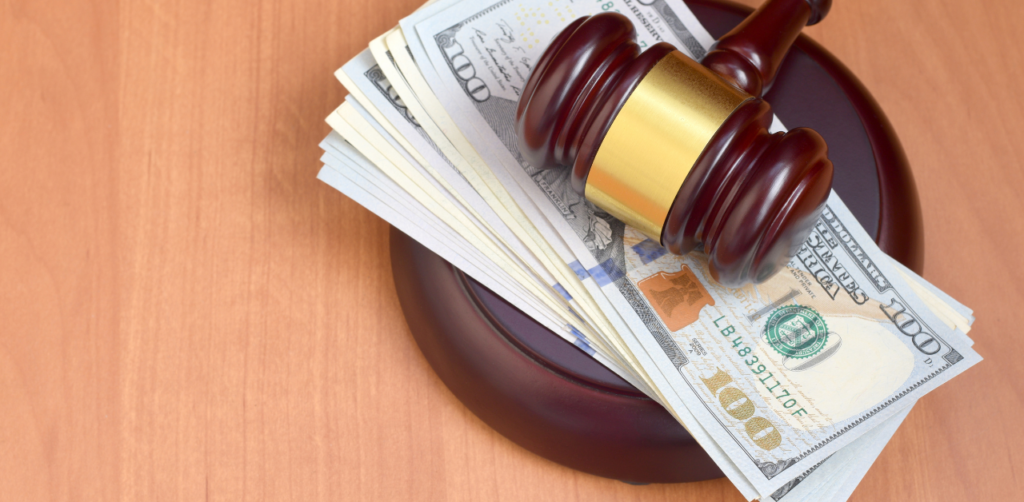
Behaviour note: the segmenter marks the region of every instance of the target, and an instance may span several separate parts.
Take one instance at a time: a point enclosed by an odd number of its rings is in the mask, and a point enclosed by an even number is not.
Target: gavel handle
[[[760,97],[769,89],[783,60],[804,26],[815,24],[825,17],[831,7],[831,0],[768,0],[735,28],[718,40],[713,49],[702,61],[703,65],[716,72],[749,94]]]

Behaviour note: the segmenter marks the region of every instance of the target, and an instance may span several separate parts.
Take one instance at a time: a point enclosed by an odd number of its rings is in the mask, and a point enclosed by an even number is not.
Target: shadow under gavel
[[[783,268],[808,236],[831,191],[833,170],[824,140],[813,129],[797,128],[785,133],[769,133],[773,115],[770,105],[761,99],[803,26],[816,23],[827,14],[832,0],[768,0],[739,26],[721,38],[699,64],[663,41],[642,52],[632,23],[623,16],[612,12],[577,19],[556,37],[538,61],[523,90],[515,115],[520,151],[537,168],[572,168],[572,188],[591,202],[676,253],[685,254],[701,246],[708,257],[713,278],[729,287],[764,281]]]

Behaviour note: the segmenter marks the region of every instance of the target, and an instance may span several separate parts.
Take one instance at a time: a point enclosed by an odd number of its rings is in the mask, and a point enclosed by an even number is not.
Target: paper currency
[[[425,245],[493,291],[497,293],[546,327],[593,356],[597,353],[586,341],[566,329],[564,323],[556,313],[533,301],[519,289],[507,286],[513,281],[504,276],[488,257],[481,254],[434,215],[428,211],[382,173],[337,134],[331,134],[321,145],[325,152],[323,160],[328,168],[323,169],[318,177]],[[614,368],[614,364],[598,356],[594,356],[606,366]]]
[[[389,191],[375,186],[363,177],[374,168],[363,158],[361,168],[351,159],[343,160],[326,152],[323,160],[328,166],[321,171],[319,178],[382,217],[401,230],[426,245],[444,258],[476,278],[483,284],[515,304],[534,319],[541,316],[515,301],[515,296],[487,278],[488,274],[477,266],[467,262],[463,255],[466,251],[454,252],[448,248],[457,237],[443,235],[443,225],[431,225],[432,215],[415,206],[415,202],[403,201],[401,195],[389,196]],[[792,486],[793,490],[782,490],[772,495],[772,500],[833,500],[818,493],[822,489],[841,485],[840,478],[853,477],[859,480],[881,450],[909,409],[897,420],[890,420],[887,424],[872,431],[816,469],[801,478]],[[360,156],[337,135],[327,138],[322,145],[325,151],[343,148],[354,159]],[[871,449],[874,454],[859,454],[860,449]],[[593,353],[577,340],[575,344],[583,350]],[[557,325],[543,323],[558,334]],[[804,496],[813,487],[818,487],[817,491]],[[380,183],[387,184],[387,179],[381,175]],[[848,489],[852,493],[855,483]],[[360,181],[351,181],[352,177]]]
[[[790,481],[785,473],[815,465],[903,407],[907,400],[925,393],[980,359],[957,337],[940,329],[947,326],[936,318],[896,271],[880,259],[882,255],[834,194],[811,239],[786,270],[760,286],[729,290],[712,281],[700,256],[676,257],[585,201],[569,187],[567,171],[539,170],[527,164],[518,151],[513,127],[516,92],[525,84],[529,66],[544,51],[537,38],[511,36],[513,20],[521,21],[529,12],[546,10],[544,3],[502,2],[472,10],[457,7],[478,2],[439,3],[410,18],[421,44],[410,44],[415,56],[421,49],[434,71],[419,65],[433,93],[460,113],[452,114],[459,129],[493,169],[505,169],[530,199],[516,202],[537,205],[558,234],[573,251],[576,272],[599,286],[678,396],[761,496],[770,494]],[[636,26],[669,26],[664,22],[650,23],[660,12],[633,12]],[[641,44],[672,37],[669,32],[640,31]],[[572,4],[564,15],[597,13],[601,10]],[[549,38],[558,31],[554,29],[539,36]],[[428,17],[428,10],[448,8]]]
[[[401,99],[395,87],[402,87],[403,81],[393,86],[381,68],[367,51],[348,63],[337,74],[340,80],[352,88],[357,95],[357,100],[366,101],[365,107],[378,115],[377,120],[385,120],[383,125],[395,139],[402,142],[402,147],[415,157],[417,164],[430,169],[453,195],[457,196],[466,208],[497,233],[503,242],[513,247],[517,255],[526,261],[542,282],[557,290],[565,289],[549,271],[549,265],[536,258],[536,254],[519,240],[519,236],[505,222],[511,220],[514,226],[516,221],[509,216],[503,217],[490,206],[461,172],[457,171],[450,159],[455,158],[456,162],[463,163],[461,156],[450,147],[443,149],[436,144],[414,118],[412,112]],[[429,117],[419,111],[428,127],[433,127]],[[413,108],[419,110],[417,103],[412,101]],[[565,296],[571,296],[566,289]],[[390,56],[386,56],[390,64]],[[392,72],[398,71],[392,67]]]
[[[974,320],[971,311],[881,252],[834,193],[813,232],[786,269],[764,284],[729,290],[711,280],[703,255],[677,256],[597,208],[570,189],[567,171],[540,171],[527,164],[517,150],[513,119],[518,94],[547,41],[576,17],[615,9],[634,21],[642,48],[664,40],[700,59],[713,41],[682,2],[675,0],[616,0],[604,2],[439,0],[416,11],[336,73],[353,96],[327,120],[340,135],[325,139],[322,179],[420,241],[660,402],[688,429],[745,497],[766,500],[846,500],[918,398],[980,360],[966,334]]]
[[[370,156],[382,154],[387,158],[390,151],[391,162],[383,170],[397,176],[396,180],[410,182],[407,177],[415,178],[420,180],[413,191],[424,197],[426,192],[434,199],[443,198],[441,187],[435,185],[433,190],[423,182],[427,178],[425,174],[414,172],[413,165],[417,168],[422,168],[413,159],[395,159],[401,146],[385,144],[383,136],[388,135],[384,130],[375,135],[368,131],[377,124],[369,124],[370,117],[361,118],[355,115],[350,104],[346,103],[328,120],[342,130],[342,134],[355,134],[353,141],[363,148],[370,148],[365,153]],[[520,246],[515,236],[508,233],[508,229],[503,226],[503,222],[495,220],[490,207],[486,205],[467,183],[465,179],[451,175],[452,167],[448,162],[440,163],[435,158],[435,167],[444,173],[451,184],[444,184],[449,190],[456,189],[458,198],[463,204],[471,204],[463,208],[479,218],[479,213],[493,216],[484,222],[486,229],[498,232],[502,246],[506,244],[518,251],[516,256],[528,260],[534,256]],[[570,310],[571,315],[565,315],[566,322],[570,324],[569,328],[595,349],[612,359],[620,361],[619,368],[631,373],[630,366],[622,363],[616,352],[607,350],[607,342],[602,334],[591,327],[591,322],[586,319],[587,311],[583,309],[585,319],[573,318],[576,314]],[[358,72],[370,77],[376,81],[374,85],[381,91],[386,90],[378,68],[365,65],[365,58],[358,58],[344,68],[352,71],[354,82],[362,80],[366,85],[367,79],[359,77]],[[564,286],[556,282],[551,289],[560,290],[571,305],[579,306],[568,292],[575,288],[571,283]],[[544,284],[552,285],[552,278],[534,262],[532,269],[540,275],[536,278]],[[398,118],[391,114],[393,127],[409,127],[408,121]],[[398,110],[403,106],[391,99],[392,109]],[[375,95],[372,89],[367,89],[366,97]],[[634,374],[631,381],[643,380]],[[645,384],[637,386],[642,390],[649,387]],[[461,223],[472,223],[464,218]],[[361,140],[371,138],[368,144]],[[353,122],[350,124],[339,123],[346,121]],[[578,321],[583,323],[572,327]],[[364,131],[357,134],[355,130]],[[570,279],[576,281],[575,276]]]
[[[435,202],[444,197],[435,189],[431,190],[428,183],[423,182],[422,177],[418,183],[381,156],[379,151],[366,141],[364,134],[369,136],[370,132],[365,130],[374,126],[367,123],[352,127],[340,117],[335,117],[330,120],[339,130],[361,146],[362,150],[329,137],[326,143],[335,150],[343,151],[358,164],[361,160],[363,177],[373,178],[378,186],[390,187],[390,197],[401,200],[406,211],[416,208],[423,208],[406,214],[420,214],[425,221],[428,216],[442,220],[432,225],[451,231],[448,238],[457,243],[466,242],[461,248],[477,249],[468,239],[476,238],[478,245],[482,238],[439,209]],[[571,334],[575,337],[574,343],[589,352],[599,352],[587,335],[574,325],[580,319],[569,315],[549,298],[538,297],[538,288],[520,273],[519,278],[522,282],[506,277],[509,270],[515,272],[514,267],[496,260],[500,255],[491,247],[483,254],[477,256],[477,263],[484,263],[482,270],[496,269],[507,272],[496,276],[490,271],[490,280],[498,282],[507,291],[520,292],[511,299],[518,299],[517,304],[530,304],[541,312],[546,312],[550,319],[561,319],[561,331]],[[648,389],[647,385],[631,371],[606,351],[600,351],[601,359],[604,364],[641,390]],[[350,116],[354,111],[351,106],[344,106],[340,109],[353,121],[359,118]],[[360,153],[378,156],[375,163],[364,157]],[[355,132],[356,127],[364,130],[361,134]],[[380,171],[375,166],[385,166]],[[432,212],[427,206],[436,208]],[[378,199],[386,199],[378,195]]]

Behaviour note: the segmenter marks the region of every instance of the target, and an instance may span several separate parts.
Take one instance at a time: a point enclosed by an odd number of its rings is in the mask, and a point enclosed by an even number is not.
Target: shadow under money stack
[[[836,169],[835,188],[808,239],[782,271],[760,284],[727,289],[711,278],[707,256],[697,253],[681,256],[666,252],[655,241],[589,203],[572,189],[568,171],[540,171],[524,160],[516,143],[514,123],[518,96],[549,41],[576,18],[616,9],[633,22],[642,48],[666,41],[690,57],[701,59],[715,39],[738,22],[740,10],[708,1],[657,0],[649,3],[443,0],[425,4],[335,73],[350,95],[327,120],[334,131],[322,142],[324,167],[318,177],[376,214],[468,276],[495,300],[510,305],[548,335],[561,337],[579,357],[587,357],[665,408],[747,500],[846,500],[919,397],[981,360],[967,335],[974,316],[966,308],[884,253],[872,239],[892,230],[884,226],[892,214],[879,211],[879,196],[859,197],[857,177],[878,164],[876,179],[886,177],[879,148],[889,124],[862,124],[878,160],[831,140],[828,124],[861,123],[856,113],[844,118],[842,104],[862,100],[877,108],[852,76],[819,47],[802,37],[767,98],[784,120],[815,126],[829,142]],[[840,92],[829,111],[801,109],[807,95]],[[889,156],[905,163],[893,136]],[[423,299],[435,307],[449,301],[436,296]],[[829,84],[804,94],[800,85]],[[557,413],[562,402],[538,403]],[[823,116],[830,118],[821,128],[811,122]],[[878,179],[883,191],[895,182]],[[777,117],[772,130],[785,130]]]

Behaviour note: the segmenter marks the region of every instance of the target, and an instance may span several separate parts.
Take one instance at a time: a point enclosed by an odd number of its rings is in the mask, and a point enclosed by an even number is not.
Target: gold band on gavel
[[[678,51],[673,51],[660,60],[639,83],[616,116],[597,152],[586,182],[585,197],[599,207],[658,242],[669,211],[682,184],[701,152],[726,119],[749,95],[737,89],[709,70]]]

